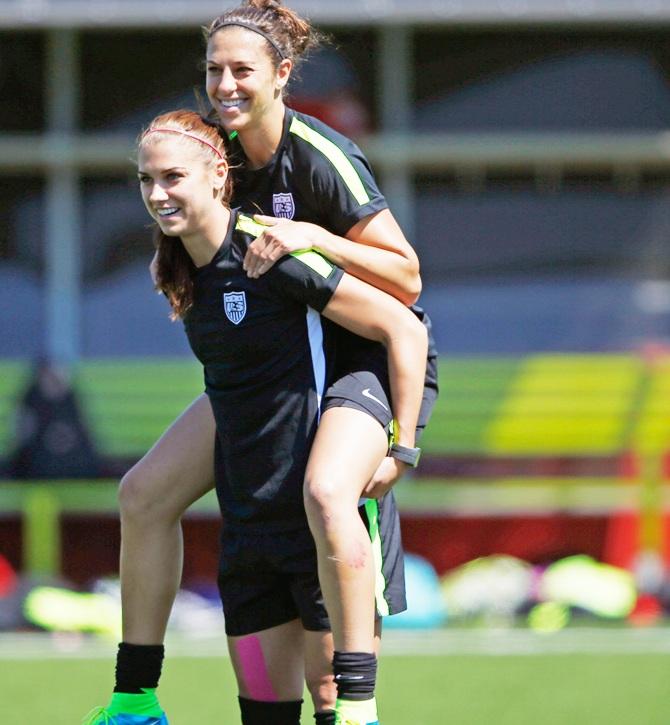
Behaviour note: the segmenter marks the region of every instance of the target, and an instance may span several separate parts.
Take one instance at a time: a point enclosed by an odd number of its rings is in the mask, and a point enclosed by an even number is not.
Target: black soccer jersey
[[[312,251],[285,256],[259,279],[249,279],[241,266],[248,245],[259,233],[256,222],[233,211],[229,233],[211,262],[194,273],[194,303],[183,321],[192,350],[204,366],[205,386],[213,409],[217,430],[216,461],[216,488],[226,525],[258,524],[283,529],[306,525],[302,493],[305,467],[317,425],[321,396],[329,381],[330,351],[328,332],[319,313],[327,305],[341,278],[343,271]]]
[[[379,189],[368,161],[356,144],[316,118],[286,107],[282,137],[276,152],[266,166],[253,170],[246,167],[244,151],[236,137],[228,140],[234,168],[233,205],[248,214],[256,213],[314,223],[339,236],[345,236],[355,224],[370,215],[388,208],[388,203]],[[342,354],[354,367],[367,355],[373,354],[385,356],[385,352],[378,343],[366,341],[343,329],[338,346]],[[422,308],[414,305],[410,308],[426,324],[429,334],[429,357],[435,357],[436,351],[428,317]]]
[[[277,150],[268,164],[261,169],[251,170],[244,165],[244,154],[236,137],[231,142],[234,162],[241,162],[235,171],[233,204],[248,213],[262,213],[267,215],[315,223],[338,235],[344,236],[358,221],[389,206],[379,190],[368,162],[358,147],[351,141],[315,118],[286,108],[282,138]]]

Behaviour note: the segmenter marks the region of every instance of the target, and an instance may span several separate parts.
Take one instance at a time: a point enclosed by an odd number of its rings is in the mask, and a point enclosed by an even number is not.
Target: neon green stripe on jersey
[[[318,253],[311,250],[301,250],[291,253],[292,256],[306,265],[323,277],[328,278],[335,266]]]
[[[236,225],[236,231],[241,231],[255,237],[260,236],[268,227],[243,214],[239,214]]]
[[[353,196],[360,205],[368,203],[370,198],[354,166],[341,149],[331,141],[298,119],[294,117],[291,123],[290,131],[316,148],[332,163]]]
[[[318,253],[308,249],[306,250],[301,250],[291,253],[292,256],[325,278],[329,277],[335,267],[331,263]],[[260,236],[268,227],[243,214],[239,214],[235,229],[255,237]]]

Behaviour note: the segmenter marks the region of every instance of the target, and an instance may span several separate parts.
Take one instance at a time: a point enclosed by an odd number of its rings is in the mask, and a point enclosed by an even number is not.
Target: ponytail
[[[289,8],[284,6],[277,0],[245,0],[240,6],[225,12],[214,20],[208,27],[203,29],[206,43],[217,32],[225,27],[239,25],[262,36],[266,39],[276,67],[283,58],[290,58],[295,68],[309,51],[318,47],[324,38],[308,21]]]

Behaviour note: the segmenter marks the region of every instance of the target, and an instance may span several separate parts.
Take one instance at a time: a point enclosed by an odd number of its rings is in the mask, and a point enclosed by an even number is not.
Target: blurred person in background
[[[80,406],[66,371],[44,358],[35,364],[32,380],[19,403],[16,416],[17,447],[9,462],[9,477],[20,479],[60,479],[96,477],[101,474],[101,462],[84,420]]]
[[[317,120],[284,106],[284,92],[295,64],[318,41],[318,35],[304,19],[272,0],[253,0],[221,15],[207,29],[207,92],[217,118],[228,135],[235,180],[233,204],[248,213],[263,212],[272,216],[257,217],[267,228],[249,248],[243,265],[250,278],[258,278],[290,251],[314,249],[346,271],[408,304],[415,302],[421,287],[417,257],[396,223],[361,151],[350,141]],[[377,430],[369,415],[390,415],[390,406],[372,392],[378,384],[376,370],[387,366],[378,360],[371,370],[368,349],[362,355],[360,343],[343,333],[338,345],[338,381],[330,391],[331,400],[340,402],[322,417],[305,482],[305,503],[319,558],[319,574],[334,635],[334,672],[341,701],[349,702],[355,694],[349,685],[364,673],[370,712],[375,712],[374,687],[380,626],[374,609],[376,577],[399,565],[399,523],[393,495],[384,496],[406,467],[417,463],[417,451],[395,450],[384,458],[369,480],[361,480],[356,453],[362,440],[374,440]],[[121,562],[124,658],[142,663],[146,647],[156,647],[160,656],[169,614],[181,577],[182,545],[180,518],[189,505],[213,487],[215,425],[209,401],[204,394],[192,404],[145,457],[122,480],[120,494],[122,529]],[[435,350],[431,343],[419,429],[426,424],[437,394]],[[405,605],[401,586],[395,596],[377,597],[377,614],[391,614]],[[385,538],[381,543],[382,573],[375,562],[370,532],[377,524]],[[356,405],[346,399],[352,386],[359,391]],[[370,505],[358,508],[360,493],[373,499]],[[416,307],[415,313],[429,326],[423,311]]]
[[[369,481],[387,451],[390,424],[400,452],[414,450],[416,424],[422,401],[428,334],[418,318],[396,299],[346,273],[310,249],[283,256],[263,277],[249,277],[243,267],[248,247],[264,233],[265,226],[229,207],[230,189],[225,144],[217,126],[189,110],[158,116],[140,138],[138,172],[145,206],[158,225],[157,284],[171,302],[174,317],[183,319],[191,347],[204,366],[206,392],[215,420],[215,483],[224,521],[219,578],[231,659],[238,682],[243,724],[299,725],[305,678],[314,702],[317,722],[375,723],[367,694],[375,673],[366,669],[350,679],[349,713],[335,712],[336,690],[331,671],[332,636],[320,589],[315,545],[307,521],[302,493],[306,467],[312,466],[322,398],[325,417],[345,403],[356,405],[360,392],[339,388],[335,398],[327,388],[333,373],[331,361],[340,344],[335,327],[323,323],[318,314],[384,345],[388,353],[388,382],[394,401],[395,420],[390,419],[390,396],[380,382],[366,381],[384,409],[371,412],[359,410],[350,422],[359,437],[351,441],[349,430],[339,431],[350,447],[346,455],[350,474],[362,482],[350,503],[357,518],[356,503],[365,481]],[[108,708],[94,710],[87,722],[123,725],[168,722],[155,695],[162,653],[157,646],[134,646],[148,657],[143,665],[123,643],[117,665],[117,689]],[[365,553],[356,550],[357,566],[364,565]],[[373,619],[374,601],[367,604]],[[366,355],[375,348],[364,343]]]

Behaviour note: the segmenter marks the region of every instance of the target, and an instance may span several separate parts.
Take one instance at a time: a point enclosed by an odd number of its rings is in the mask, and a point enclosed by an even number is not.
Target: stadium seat
[[[435,406],[430,423],[421,440],[421,445],[425,452],[434,455],[465,454],[482,454],[487,452],[486,432],[496,414],[509,386],[515,378],[522,360],[510,358],[465,358],[451,359],[445,356],[440,362],[439,371],[440,395]]]
[[[30,365],[24,361],[0,360],[0,451],[3,458],[9,453],[13,443],[13,422],[17,403],[26,385],[30,372]]]
[[[670,445],[670,361],[662,360],[649,367],[635,355],[575,355],[554,354],[512,358],[442,358],[439,369],[440,396],[420,444],[429,456],[584,456],[615,455],[625,450],[662,451]],[[144,359],[84,360],[75,368],[74,385],[100,452],[107,457],[127,459],[142,455],[204,387],[199,363],[187,358],[163,359]],[[27,363],[0,360],[0,451],[8,449],[14,405],[29,372]]]
[[[632,430],[632,447],[640,452],[655,454],[670,450],[670,359],[666,358],[651,364],[648,381],[643,392],[639,413]]]
[[[198,363],[189,358],[179,359],[89,360],[81,362],[75,373],[74,384],[81,401],[86,418],[100,452],[107,457],[131,458],[143,455],[170,424],[204,388],[202,370]]]
[[[637,413],[643,377],[643,362],[632,355],[543,355],[531,356],[521,364],[486,432],[486,448],[490,453],[548,455],[554,454],[583,455],[615,454],[628,448],[632,420]]]

